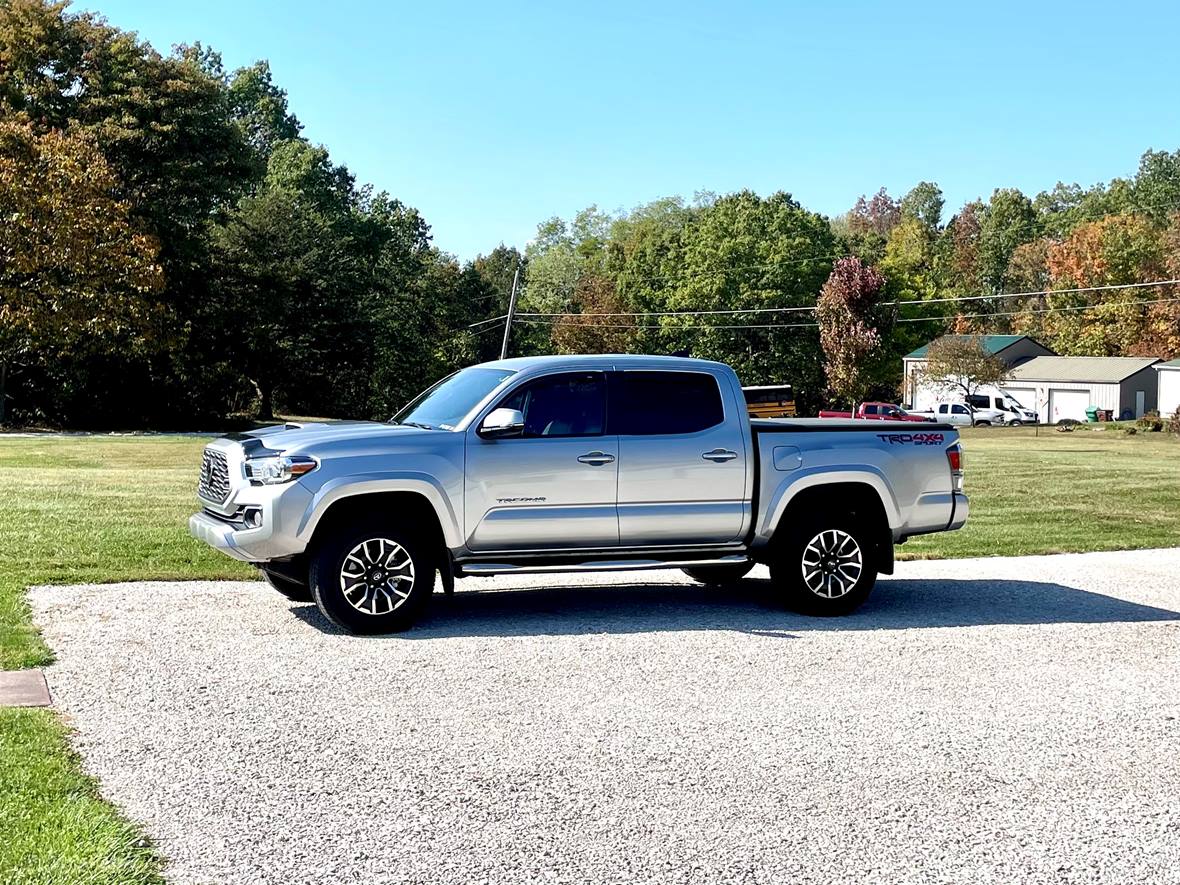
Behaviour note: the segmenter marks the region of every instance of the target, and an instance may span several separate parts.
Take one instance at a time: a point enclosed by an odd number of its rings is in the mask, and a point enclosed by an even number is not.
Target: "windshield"
[[[496,387],[505,379],[515,373],[511,370],[476,367],[462,370],[445,378],[420,395],[393,418],[394,423],[426,427],[430,429],[450,430]]]

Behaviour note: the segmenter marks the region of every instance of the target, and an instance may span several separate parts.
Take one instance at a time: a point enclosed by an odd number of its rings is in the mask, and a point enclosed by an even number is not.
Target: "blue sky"
[[[468,259],[502,242],[524,246],[541,220],[588,206],[614,211],[673,194],[752,188],[762,194],[785,189],[811,209],[834,215],[883,185],[898,196],[922,178],[939,182],[951,210],[1002,185],[1035,193],[1061,180],[1087,184],[1132,172],[1143,149],[1180,149],[1180,67],[1176,65],[1180,9],[1175,3],[806,3],[642,3],[334,2],[83,0],[75,8],[93,9],[165,50],[174,43],[200,41],[221,51],[229,68],[266,57],[310,139],[324,144],[357,175],[422,210],[440,247]]]

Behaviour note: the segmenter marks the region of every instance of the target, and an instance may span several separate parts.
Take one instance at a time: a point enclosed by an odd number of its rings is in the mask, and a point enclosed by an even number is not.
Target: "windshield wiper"
[[[426,423],[410,421],[404,421],[402,422],[395,422],[405,426],[409,426],[427,430],[437,429],[434,426]]]

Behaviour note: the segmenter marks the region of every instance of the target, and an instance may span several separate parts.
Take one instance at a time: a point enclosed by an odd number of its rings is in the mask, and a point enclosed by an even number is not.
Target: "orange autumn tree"
[[[1050,289],[1063,290],[1089,287],[1125,285],[1161,279],[1164,272],[1163,245],[1159,230],[1148,218],[1122,213],[1079,225],[1066,239],[1049,247],[1046,257]],[[1058,309],[1053,313],[1044,315],[1044,329],[1049,345],[1062,354],[1093,355],[1121,355],[1133,352],[1145,333],[1150,306],[1134,303],[1166,297],[1165,290],[1139,288],[1090,292],[1063,292],[1047,296],[1048,306]]]
[[[0,122],[0,312],[0,423],[4,417],[4,380],[33,351],[54,353],[81,352],[102,345],[134,347],[150,335],[161,310],[151,294],[163,284],[155,240],[135,231],[128,204],[117,197],[118,182],[96,145],[84,136],[52,131],[39,135],[26,125]]]

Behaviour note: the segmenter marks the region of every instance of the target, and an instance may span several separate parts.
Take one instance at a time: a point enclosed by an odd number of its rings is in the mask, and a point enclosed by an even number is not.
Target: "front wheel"
[[[974,426],[979,427],[991,426],[991,422],[985,420],[975,421]]]
[[[371,635],[398,632],[411,626],[428,601],[433,591],[436,566],[428,545],[411,532],[398,527],[374,524],[338,531],[320,544],[311,562],[310,580],[313,597],[321,613],[336,625],[351,633]]]
[[[682,572],[697,582],[708,585],[726,585],[736,583],[752,570],[754,563],[750,562],[717,565],[706,565],[681,568]]]
[[[842,615],[852,612],[867,599],[876,581],[876,563],[868,533],[863,524],[848,516],[832,516],[811,522],[810,527],[793,529],[771,564],[771,578],[788,606],[803,613],[822,616]]]

